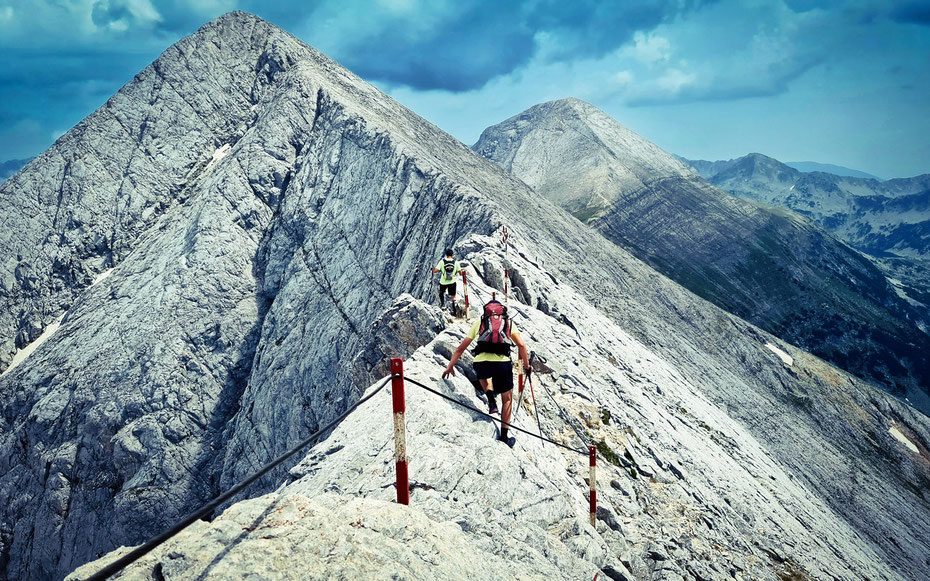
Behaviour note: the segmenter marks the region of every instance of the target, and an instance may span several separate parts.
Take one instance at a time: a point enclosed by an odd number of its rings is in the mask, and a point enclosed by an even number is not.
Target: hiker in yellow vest
[[[515,344],[518,348],[519,356],[525,369],[529,368],[528,350],[520,334],[507,314],[507,308],[495,299],[484,306],[484,312],[480,321],[476,322],[453,354],[447,367],[442,374],[443,378],[455,375],[454,366],[473,340],[477,340],[473,369],[488,399],[489,413],[498,413],[495,394],[501,395],[503,413],[501,417],[502,423],[499,439],[513,448],[515,437],[508,437],[512,407],[513,369],[510,357],[510,348]]]
[[[444,295],[448,293],[451,301],[451,305],[450,309],[453,315],[456,315],[455,311],[456,291],[457,289],[456,278],[459,272],[465,268],[464,264],[454,259],[453,251],[450,247],[445,250],[445,255],[431,271],[434,273],[440,272],[439,289],[439,296],[440,308],[444,308]]]

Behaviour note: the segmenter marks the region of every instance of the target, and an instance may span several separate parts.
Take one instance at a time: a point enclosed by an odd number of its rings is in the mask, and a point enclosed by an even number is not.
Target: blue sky
[[[727,159],[758,151],[784,161],[813,161],[842,165],[888,178],[930,173],[930,1],[719,0],[596,2],[556,0],[456,0],[282,1],[271,3],[229,0],[0,0],[0,160],[34,156],[102,103],[171,44],[225,11],[240,9],[255,13],[316,47],[467,144],[475,143],[481,130],[540,102],[571,96],[586,100],[669,152],[697,159]]]

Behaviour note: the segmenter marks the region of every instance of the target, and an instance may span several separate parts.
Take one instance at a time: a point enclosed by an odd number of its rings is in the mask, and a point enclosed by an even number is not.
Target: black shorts
[[[511,361],[499,362],[484,361],[474,363],[473,368],[478,379],[491,379],[494,393],[499,394],[510,392],[513,388],[513,367]]]
[[[444,292],[449,294],[450,298],[456,296],[456,284],[457,283],[453,282],[449,284],[440,284],[439,289],[439,295],[442,296]]]

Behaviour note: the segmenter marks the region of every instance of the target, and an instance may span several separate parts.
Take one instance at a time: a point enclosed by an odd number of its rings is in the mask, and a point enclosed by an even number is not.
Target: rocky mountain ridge
[[[661,272],[719,306],[910,400],[920,409],[930,414],[930,361],[926,356],[930,338],[922,329],[927,327],[926,311],[911,303],[872,262],[798,215],[732,196],[701,179],[695,171],[588,104],[573,98],[538,105],[485,131],[473,149],[507,170]],[[800,173],[784,165],[792,175]]]
[[[446,401],[408,398],[414,488],[412,508],[392,506],[390,423],[385,392],[354,412],[291,470],[272,473],[212,523],[200,523],[128,572],[127,576],[303,578],[309,572],[389,577],[400,562],[407,576],[446,571],[459,578],[493,575],[516,560],[523,578],[603,574],[613,578],[727,578],[741,573],[771,580],[787,570],[837,578],[919,579],[927,572],[930,423],[911,408],[699,299],[551,204],[517,180],[300,41],[250,14],[226,14],[170,48],[100,109],[0,188],[1,249],[17,263],[3,265],[0,298],[11,309],[0,336],[10,344],[26,329],[28,342],[64,315],[57,330],[0,380],[0,575],[13,578],[57,579],[113,548],[145,540],[344,411],[382,376],[385,356],[405,356],[409,377],[432,383],[455,400],[480,405],[466,371],[447,383],[436,378],[465,329],[414,297],[431,296],[428,269],[446,245],[468,259],[475,302],[502,291],[504,267],[513,271],[509,301],[528,340],[555,371],[536,380],[544,432],[575,446],[574,428],[618,462],[604,467],[598,525],[587,524],[583,461],[521,436],[514,450],[494,442],[492,425]],[[503,224],[514,242],[506,255],[496,240]],[[533,428],[523,411],[517,425]]]

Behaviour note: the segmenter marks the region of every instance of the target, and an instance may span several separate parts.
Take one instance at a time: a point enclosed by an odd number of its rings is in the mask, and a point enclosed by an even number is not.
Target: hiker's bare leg
[[[502,401],[502,412],[501,416],[503,428],[509,429],[512,409],[512,390],[501,395]]]

